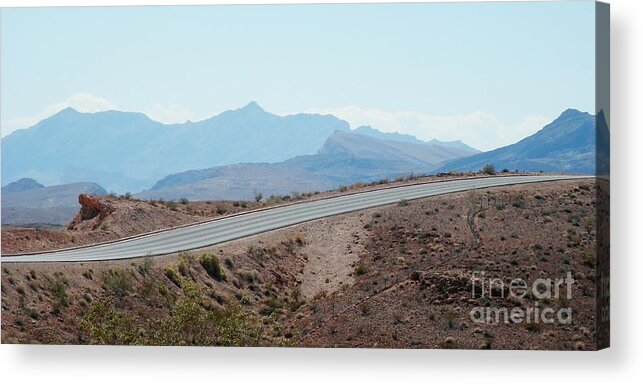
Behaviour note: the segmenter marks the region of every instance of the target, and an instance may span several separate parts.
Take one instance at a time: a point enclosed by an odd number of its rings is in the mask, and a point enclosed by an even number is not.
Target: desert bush
[[[53,309],[53,314],[59,314],[63,307],[66,307],[69,303],[69,299],[67,291],[69,283],[66,277],[61,273],[56,273],[53,278],[48,278],[47,284],[47,288],[54,300]]]
[[[257,319],[252,317],[251,313],[242,311],[238,305],[229,304],[224,311],[217,313],[214,317],[216,324],[216,330],[218,335],[217,344],[223,346],[258,346],[262,335],[262,329],[260,324]]]
[[[363,275],[367,272],[367,268],[364,265],[360,264],[356,266],[354,271],[357,276],[359,276]]]
[[[403,199],[398,202],[398,206],[403,207],[405,207],[409,205],[409,204],[408,200],[404,199]]]
[[[216,280],[226,280],[226,276],[225,273],[221,267],[219,259],[216,255],[207,253],[200,256],[199,262],[209,275]]]
[[[289,301],[289,309],[294,312],[295,311],[302,305],[304,304],[304,302],[302,298],[301,290],[299,287],[295,287],[291,292],[290,298]]]
[[[184,263],[185,262],[180,262],[178,265],[178,272],[184,277],[190,277],[191,275],[188,264]]]
[[[254,193],[254,198],[256,202],[260,202],[263,198],[263,194],[260,192],[255,190]]]
[[[105,272],[101,276],[101,281],[106,290],[110,292],[120,298],[127,296],[132,290],[132,276],[130,272],[119,268]]]
[[[164,270],[164,275],[173,283],[178,287],[181,287],[181,278],[174,269],[170,267],[166,267]]]
[[[297,245],[302,246],[305,244],[305,239],[303,234],[301,233],[297,233],[294,240]]]
[[[250,284],[255,284],[259,282],[260,282],[260,280],[259,276],[256,271],[241,271],[240,274],[241,275],[241,279]]]
[[[523,195],[521,194],[516,194],[512,199],[512,206],[516,208],[524,208],[525,206],[525,200]]]
[[[178,270],[181,275],[185,277],[190,277],[191,275],[190,271],[190,267],[195,263],[195,258],[191,253],[186,251],[187,252],[181,252],[179,255]]]
[[[445,328],[448,329],[452,329],[456,327],[456,324],[457,314],[454,310],[450,309],[448,309],[443,313],[445,322]]]
[[[496,173],[495,166],[492,164],[485,164],[481,170],[481,173],[489,175],[495,175]]]
[[[250,245],[248,249],[248,254],[253,258],[256,260],[260,261],[264,259],[265,257],[265,253],[266,253],[264,248],[258,247],[251,245]]]
[[[196,283],[186,282],[183,289],[184,293],[177,301],[170,312],[166,316],[147,319],[129,315],[116,309],[109,300],[93,302],[81,321],[82,330],[87,333],[89,343],[94,344],[127,345],[214,345],[237,346],[257,346],[261,340],[262,330],[257,318],[250,312],[245,312],[237,305],[229,305],[222,311],[213,310],[210,306],[201,305],[205,299],[201,290]]]
[[[81,321],[81,328],[89,334],[89,343],[94,344],[119,345],[126,345],[139,344],[140,330],[135,326],[134,321],[135,317],[127,315],[116,310],[107,300],[93,302]]]
[[[149,257],[145,257],[142,263],[138,265],[138,271],[142,276],[149,275],[151,272],[153,268],[154,263],[152,257],[147,256]]]

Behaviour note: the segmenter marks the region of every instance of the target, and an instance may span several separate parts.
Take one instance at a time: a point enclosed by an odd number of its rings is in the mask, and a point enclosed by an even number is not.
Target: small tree
[[[263,198],[263,194],[260,192],[256,190],[254,192],[254,198],[256,202],[260,202]]]
[[[496,173],[495,166],[492,164],[487,164],[482,168],[481,173],[489,175],[495,175]]]

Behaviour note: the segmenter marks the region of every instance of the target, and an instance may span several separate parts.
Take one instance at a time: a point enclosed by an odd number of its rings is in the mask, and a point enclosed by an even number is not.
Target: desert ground
[[[157,257],[106,262],[13,264],[2,265],[2,343],[280,346],[402,348],[563,349],[596,349],[596,195],[602,193],[591,179],[493,188],[426,198],[327,218],[190,252]],[[2,229],[2,252],[52,249],[113,239],[194,221],[194,217],[205,218],[263,207],[264,202],[196,202],[177,203],[113,200],[113,204],[121,204],[106,224],[84,223],[75,229],[58,232],[60,239],[53,238],[50,231],[41,230],[35,242],[33,229]],[[569,324],[473,322],[470,314],[477,307],[571,309],[572,319]],[[572,274],[571,295],[541,299],[530,289],[520,299],[508,294],[506,287],[512,279],[534,280],[563,278]],[[477,271],[508,284],[481,298],[471,273]],[[127,230],[122,222],[137,222]]]

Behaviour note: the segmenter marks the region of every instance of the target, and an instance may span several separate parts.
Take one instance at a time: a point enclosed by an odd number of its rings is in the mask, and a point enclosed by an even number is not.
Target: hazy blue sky
[[[238,108],[254,99],[267,110],[281,114],[304,111],[334,113],[355,125],[369,123],[380,130],[408,132],[424,139],[461,139],[484,150],[512,142],[533,132],[569,107],[594,113],[594,2],[588,1],[569,2],[436,4],[297,5],[251,6],[2,9],[1,22],[1,120],[3,135],[30,125],[68,105],[87,111],[114,109],[145,112],[154,119],[167,122],[203,119],[227,109]]]

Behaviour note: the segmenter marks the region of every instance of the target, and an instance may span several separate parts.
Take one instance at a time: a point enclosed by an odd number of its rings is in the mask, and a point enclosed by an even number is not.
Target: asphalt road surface
[[[535,176],[507,176],[435,182],[423,184],[383,189],[340,196],[316,201],[304,202],[214,220],[193,225],[87,247],[34,254],[15,255],[2,257],[1,263],[24,262],[73,262],[122,259],[160,255],[204,247],[277,229],[325,217],[396,203],[402,200],[409,200],[480,188],[528,183],[587,178],[587,176],[562,175],[558,176],[537,175]]]

